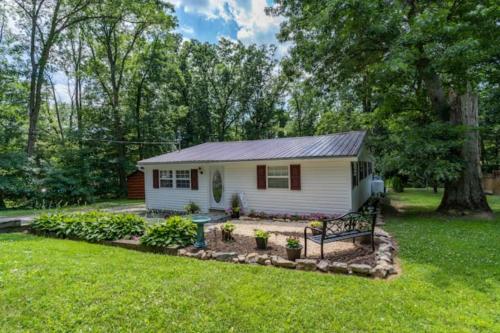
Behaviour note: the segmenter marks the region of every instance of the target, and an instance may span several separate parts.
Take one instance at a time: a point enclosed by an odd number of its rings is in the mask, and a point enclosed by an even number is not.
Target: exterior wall
[[[225,165],[225,193],[226,207],[230,207],[230,198],[235,193],[243,192],[248,205],[247,210],[255,210],[255,212],[300,214],[317,213],[331,214],[351,211],[350,182],[350,159],[338,159],[292,160],[276,161],[262,161],[229,163]],[[292,164],[301,164],[301,190],[273,189],[257,190],[256,165],[277,166],[282,166]]]
[[[153,188],[153,169],[164,170],[173,170],[175,175],[175,170],[188,170],[199,167],[201,165],[189,164],[164,164],[162,165],[148,165],[144,166],[144,171],[146,206],[147,209],[161,209],[168,210],[183,211],[185,205],[192,201],[199,205],[202,212],[207,212],[209,208],[209,177],[208,168],[204,167],[202,175],[200,171],[198,174],[198,190],[170,188]]]
[[[351,191],[352,195],[352,210],[356,211],[370,198],[371,194],[371,187],[372,175],[369,175],[364,179]],[[372,156],[366,148],[363,148],[358,157],[358,161],[373,161]],[[350,177],[349,183],[352,184],[352,177]],[[351,176],[351,171],[349,173]]]
[[[352,207],[350,161],[354,159],[338,158],[336,159],[295,160],[271,161],[234,162],[219,164],[176,164],[148,165],[144,166],[146,203],[147,209],[183,210],[184,206],[191,201],[196,202],[204,213],[210,209],[210,166],[222,166],[224,170],[223,184],[224,190],[223,198],[225,207],[229,207],[232,194],[244,193],[247,211],[253,210],[257,212],[299,214],[318,213],[329,214],[350,212]],[[301,164],[301,190],[273,189],[257,190],[256,165],[277,166],[287,166],[291,164]],[[199,171],[199,190],[168,188],[153,188],[152,179],[152,170],[185,170],[200,167],[204,170],[202,175]]]

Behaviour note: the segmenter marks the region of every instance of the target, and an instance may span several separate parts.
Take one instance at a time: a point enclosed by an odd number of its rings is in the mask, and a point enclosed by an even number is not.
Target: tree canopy
[[[267,9],[267,15],[280,15],[284,19],[277,39],[290,47],[286,56],[279,59],[275,45],[254,45],[222,38],[215,45],[185,38],[176,32],[177,20],[173,6],[166,1],[140,0],[9,0],[0,4],[0,205],[32,205],[90,201],[98,197],[123,196],[126,190],[126,175],[134,169],[137,160],[175,149],[205,142],[323,134],[362,129],[369,131],[369,144],[376,157],[376,172],[389,179],[395,177],[412,186],[445,186],[446,191],[441,210],[489,210],[480,186],[480,173],[498,169],[500,162],[499,91],[499,6],[493,1],[459,1],[277,0]],[[70,100],[62,100],[57,93],[63,76]],[[478,124],[466,120],[478,112]]]

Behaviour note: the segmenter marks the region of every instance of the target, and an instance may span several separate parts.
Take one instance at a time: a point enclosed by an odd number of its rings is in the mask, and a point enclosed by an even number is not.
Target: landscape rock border
[[[398,271],[395,266],[395,258],[397,247],[392,237],[387,232],[376,226],[374,237],[376,247],[375,252],[375,265],[359,264],[355,263],[351,264],[323,259],[304,258],[291,261],[279,256],[264,254],[259,254],[254,252],[246,254],[239,254],[235,252],[220,252],[209,250],[195,250],[179,249],[176,255],[206,260],[210,259],[241,264],[249,264],[269,266],[273,266],[281,268],[328,273],[343,274],[351,274],[382,279],[398,273]],[[379,212],[380,220],[383,222],[381,213]]]

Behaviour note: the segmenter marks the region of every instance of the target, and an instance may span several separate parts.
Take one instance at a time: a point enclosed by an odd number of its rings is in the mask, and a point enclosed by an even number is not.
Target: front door
[[[211,167],[210,178],[210,201],[212,209],[224,209],[224,183],[223,179],[224,175],[223,171],[223,167]]]

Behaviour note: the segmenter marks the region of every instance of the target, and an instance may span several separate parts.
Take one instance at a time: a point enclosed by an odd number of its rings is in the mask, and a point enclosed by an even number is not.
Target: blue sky
[[[286,51],[286,47],[278,43],[275,36],[279,29],[282,18],[267,16],[264,12],[264,8],[273,4],[273,0],[169,0],[175,5],[175,10],[179,25],[177,29],[185,38],[193,38],[205,42],[215,43],[222,37],[239,40],[246,44],[256,43],[257,44],[268,44],[272,43],[279,46],[278,52],[278,56],[282,56]]]

